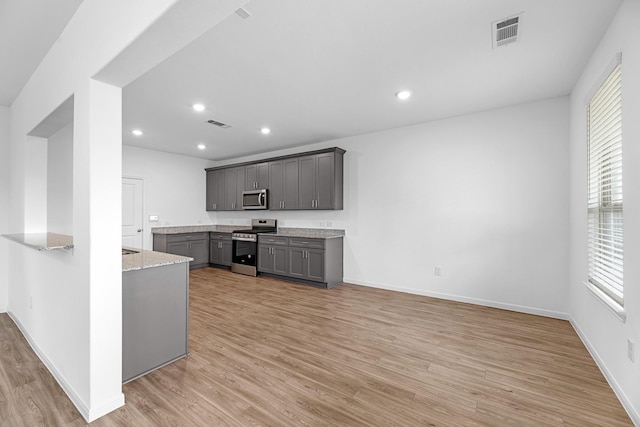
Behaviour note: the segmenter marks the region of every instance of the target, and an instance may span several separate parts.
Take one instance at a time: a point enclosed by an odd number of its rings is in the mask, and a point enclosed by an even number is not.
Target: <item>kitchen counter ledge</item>
[[[24,234],[3,234],[2,237],[17,243],[31,248],[40,251],[69,250],[74,249],[73,236],[53,233],[26,233]]]
[[[248,228],[252,226],[232,225],[196,225],[192,226],[174,226],[152,227],[151,230],[152,234],[179,234],[186,233],[209,232],[217,232],[230,233],[237,229]]]
[[[126,247],[124,249],[132,250],[139,252],[134,254],[122,255],[122,271],[124,272],[151,268],[182,263],[187,263],[193,261],[193,258],[153,251]]]

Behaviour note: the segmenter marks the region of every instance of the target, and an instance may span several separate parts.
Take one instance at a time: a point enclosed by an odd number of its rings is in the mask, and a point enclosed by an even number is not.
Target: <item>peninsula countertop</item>
[[[228,233],[245,228],[250,228],[250,225],[196,225],[194,226],[177,226],[153,227],[150,231],[154,234],[178,234],[187,233],[210,232],[217,232]],[[276,235],[286,237],[313,238],[327,239],[336,238],[342,238],[345,234],[345,230],[340,229],[310,228],[299,228],[279,227],[275,233],[265,233],[263,234]]]
[[[137,252],[136,253],[126,254],[122,254],[122,272],[152,268],[181,263],[187,263],[193,261],[193,258],[148,250],[124,247],[123,249]]]

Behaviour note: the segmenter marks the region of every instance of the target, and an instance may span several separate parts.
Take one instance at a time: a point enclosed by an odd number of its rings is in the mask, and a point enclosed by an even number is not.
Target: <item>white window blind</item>
[[[593,96],[587,106],[588,134],[588,269],[589,281],[621,305],[623,305],[623,203],[622,168],[622,120],[621,65],[618,63]]]

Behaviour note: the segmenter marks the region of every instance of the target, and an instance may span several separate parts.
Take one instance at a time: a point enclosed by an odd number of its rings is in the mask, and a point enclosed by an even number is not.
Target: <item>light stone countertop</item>
[[[251,228],[250,225],[196,225],[192,226],[174,226],[152,227],[150,231],[154,234],[178,234],[185,233],[208,232],[216,232],[231,233],[232,231],[244,228]]]
[[[69,250],[74,248],[73,240],[73,236],[53,233],[28,233],[24,234],[3,234],[2,237],[31,248],[40,251]]]
[[[181,263],[187,263],[193,261],[193,258],[175,255],[161,252],[126,247],[122,248],[139,252],[134,254],[122,255],[122,272],[152,268]]]
[[[338,238],[344,237],[345,233],[345,230],[337,229],[323,229],[301,228],[278,228],[277,233],[264,233],[267,234],[288,237],[313,238],[325,239]]]

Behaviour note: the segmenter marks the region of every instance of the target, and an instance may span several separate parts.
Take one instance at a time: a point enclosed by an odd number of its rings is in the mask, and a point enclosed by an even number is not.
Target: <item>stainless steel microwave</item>
[[[249,210],[268,209],[268,189],[261,189],[259,190],[250,190],[242,192],[242,208],[245,210]]]

